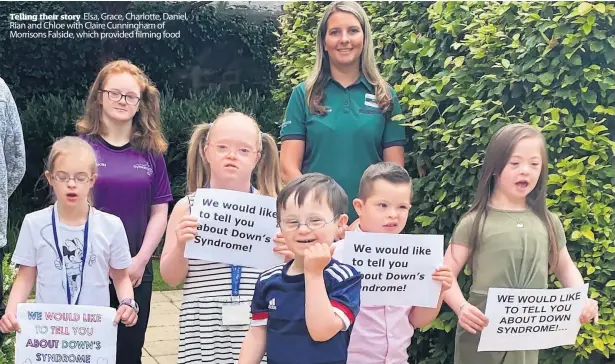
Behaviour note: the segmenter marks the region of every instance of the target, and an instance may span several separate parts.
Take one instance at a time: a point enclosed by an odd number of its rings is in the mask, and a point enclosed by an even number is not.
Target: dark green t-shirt
[[[394,146],[404,146],[406,141],[405,128],[386,116],[376,103],[373,86],[363,76],[346,89],[333,79],[328,80],[325,90],[325,99],[323,104],[329,111],[326,115],[310,114],[306,99],[305,84],[301,83],[293,89],[280,132],[281,140],[305,140],[305,149],[301,169],[302,173],[318,172],[333,177],[347,193],[349,200],[349,215],[351,223],[357,216],[351,202],[357,195],[361,176],[367,167],[383,160],[383,149]],[[391,87],[393,102],[391,117],[401,113],[398,97]]]

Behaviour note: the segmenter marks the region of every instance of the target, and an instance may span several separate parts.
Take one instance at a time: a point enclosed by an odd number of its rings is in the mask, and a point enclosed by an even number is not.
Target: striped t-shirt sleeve
[[[352,266],[336,262],[329,266],[326,270],[328,276],[331,281],[331,287],[328,293],[331,304],[335,313],[341,318],[344,323],[344,331],[348,329],[353,323],[359,311],[360,303],[361,281],[361,276]]]

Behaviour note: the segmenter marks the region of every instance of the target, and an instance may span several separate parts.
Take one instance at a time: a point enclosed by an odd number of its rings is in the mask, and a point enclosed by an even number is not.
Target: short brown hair
[[[407,171],[398,165],[390,162],[380,162],[371,165],[365,170],[360,181],[358,196],[359,199],[366,200],[371,195],[374,183],[378,180],[382,179],[393,184],[409,184],[412,190],[412,181]]]
[[[348,197],[343,189],[333,178],[320,173],[308,173],[292,181],[281,190],[277,197],[277,218],[279,223],[281,210],[285,209],[289,198],[293,195],[297,206],[301,207],[304,203],[307,196],[313,191],[313,199],[326,201],[335,216],[337,217],[348,212]]]

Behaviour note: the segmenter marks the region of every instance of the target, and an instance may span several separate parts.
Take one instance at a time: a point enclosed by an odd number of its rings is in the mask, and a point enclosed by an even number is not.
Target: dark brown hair
[[[292,181],[282,189],[278,195],[276,203],[277,207],[277,218],[280,223],[281,211],[286,208],[286,205],[291,196],[294,196],[294,200],[297,206],[301,207],[310,193],[313,193],[312,198],[317,201],[326,201],[332,211],[334,216],[338,217],[343,214],[346,214],[348,210],[348,199],[347,195],[343,189],[333,178],[320,173],[307,173]]]

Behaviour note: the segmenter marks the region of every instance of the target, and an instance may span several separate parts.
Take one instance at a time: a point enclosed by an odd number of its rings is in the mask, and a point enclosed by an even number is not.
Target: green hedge
[[[478,174],[488,141],[497,129],[508,123],[524,121],[541,127],[548,142],[550,167],[548,207],[560,216],[566,231],[570,253],[590,285],[590,296],[600,301],[601,323],[583,327],[574,346],[541,351],[541,363],[600,363],[615,355],[615,324],[613,310],[615,279],[614,213],[615,197],[613,160],[615,153],[615,144],[612,140],[615,129],[615,36],[612,30],[615,5],[605,3],[466,3],[460,2],[412,3],[362,2],[370,17],[381,71],[397,91],[404,111],[403,122],[415,131],[409,156],[428,170],[427,176],[415,180],[415,199],[407,232],[445,234],[447,241],[459,217],[469,208],[478,180]],[[275,93],[277,99],[286,100],[293,85],[303,80],[312,66],[316,24],[327,3],[289,3],[281,20],[280,48],[275,60],[280,84]],[[416,334],[409,351],[411,363],[453,363],[455,315],[446,307],[429,330]],[[466,293],[470,282],[467,274],[459,279]],[[415,177],[417,162],[406,166]],[[552,287],[560,286],[552,276]]]
[[[48,203],[49,191],[42,179],[45,159],[48,155],[51,145],[56,138],[75,133],[74,124],[81,114],[83,100],[61,95],[36,97],[25,104],[24,110],[20,110],[26,147],[27,168],[25,177],[10,201],[10,213],[8,238],[11,252],[15,243],[21,222],[26,213],[42,208]],[[170,94],[162,93],[161,104],[161,114],[165,134],[170,145],[165,157],[175,199],[184,197],[185,185],[185,166],[187,146],[194,124],[211,121],[226,108],[230,107],[254,116],[261,126],[262,130],[277,135],[277,127],[274,123],[281,117],[280,108],[264,95],[249,90],[234,94],[221,92],[215,88],[196,94],[186,99],[179,99]]]
[[[187,97],[189,92],[201,90],[209,84],[223,85],[226,90],[240,91],[241,87],[268,92],[275,78],[274,66],[270,62],[277,40],[274,34],[276,27],[276,19],[270,15],[258,20],[238,11],[219,11],[215,6],[186,2],[3,2],[0,5],[0,76],[6,80],[19,104],[35,95],[62,93],[83,98],[102,65],[112,59],[125,58],[144,68],[146,72],[160,88],[172,90],[177,96]],[[187,14],[189,21],[167,21],[164,28],[168,32],[180,32],[179,39],[30,39],[10,39],[9,14],[80,14],[89,13],[100,17],[102,13],[123,14],[128,12],[139,14]]]

